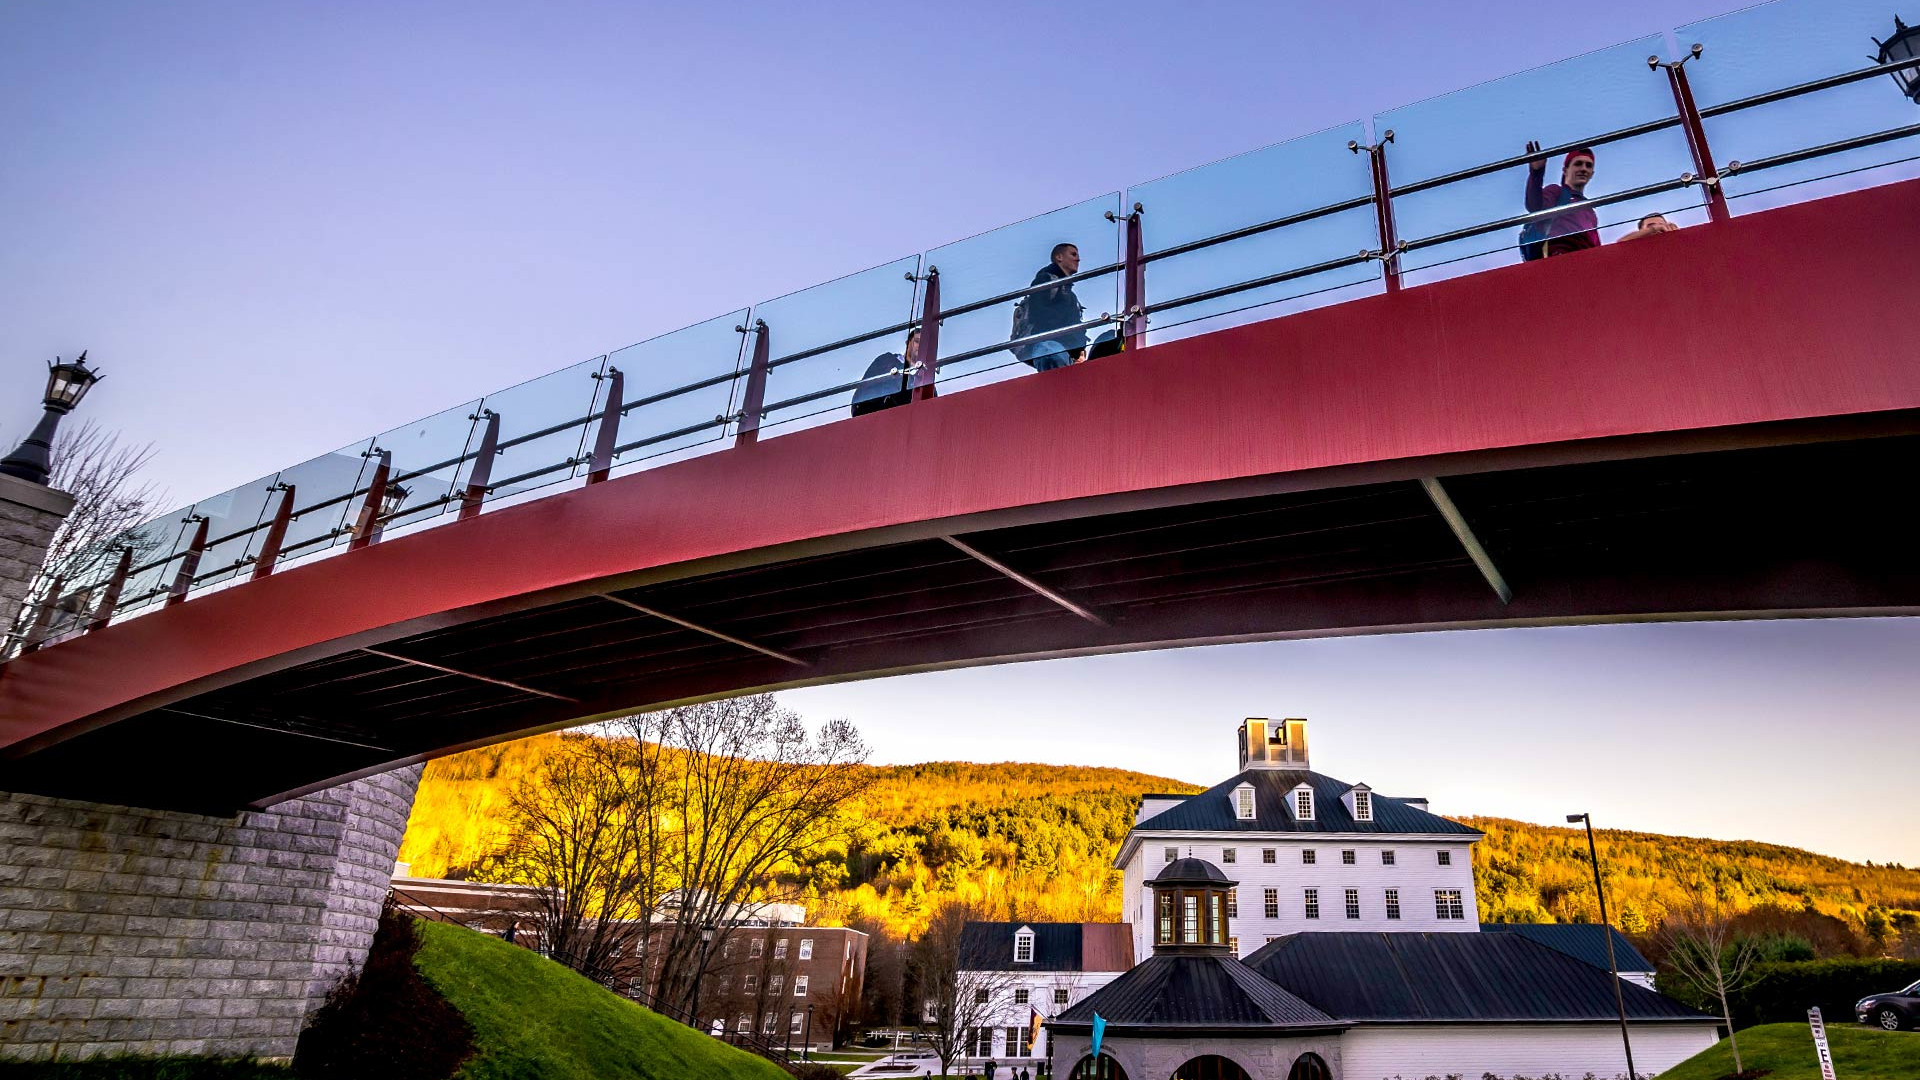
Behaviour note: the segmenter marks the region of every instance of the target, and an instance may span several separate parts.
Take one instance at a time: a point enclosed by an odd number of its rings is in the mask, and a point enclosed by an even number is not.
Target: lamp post
[[[1625,1053],[1629,1080],[1637,1080],[1632,1057],[1630,1037],[1623,996],[1612,939],[1612,929],[1608,915],[1590,813],[1567,814],[1568,823],[1584,823],[1586,830],[1599,905],[1612,985]]]
[[[805,1034],[803,1038],[803,1045],[802,1049],[803,1061],[810,1060],[811,1034],[811,1025],[814,1008],[814,1003],[808,1003],[806,1010]]]
[[[1880,50],[1876,59],[1881,65],[1895,64],[1914,59],[1920,48],[1920,27],[1908,27],[1896,14],[1895,19],[1896,32],[1887,40],[1872,39]],[[1904,95],[1920,105],[1920,70],[1910,67],[1890,73]]]
[[[86,366],[84,350],[74,362],[63,362],[58,359],[50,365],[43,405],[45,411],[37,424],[8,457],[0,461],[0,472],[42,486],[49,482],[52,440],[60,418],[77,406],[90,387],[102,377],[100,373]]]
[[[691,990],[690,1000],[687,1006],[687,1012],[694,1017],[697,1025],[700,1009],[700,989],[708,961],[708,956],[715,934],[713,926],[702,927],[700,935],[701,940],[699,961]]]

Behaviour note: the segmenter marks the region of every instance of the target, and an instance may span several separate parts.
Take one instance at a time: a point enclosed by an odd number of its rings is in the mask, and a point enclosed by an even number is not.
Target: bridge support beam
[[[110,1053],[192,1053],[289,1058],[308,1016],[341,977],[360,968],[371,943],[420,772],[417,765],[324,790],[267,810],[225,819],[0,792],[0,1057],[68,1060]]]

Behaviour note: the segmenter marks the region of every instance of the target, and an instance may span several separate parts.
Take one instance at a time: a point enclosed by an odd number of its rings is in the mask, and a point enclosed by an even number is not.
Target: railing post
[[[594,378],[606,380],[607,399],[603,409],[586,483],[590,485],[605,481],[609,475],[613,453],[616,445],[622,406],[624,402],[622,372],[617,368],[609,368],[605,376],[596,374]]]
[[[1144,245],[1142,218],[1144,209],[1142,203],[1136,202],[1126,220],[1124,293],[1125,318],[1122,324],[1123,348],[1130,352],[1143,344],[1147,321],[1146,315]]]
[[[377,541],[379,533],[379,520],[381,507],[385,500],[391,472],[391,454],[387,450],[376,448],[368,451],[368,456],[378,456],[378,463],[364,500],[349,543],[349,551],[359,550]]]
[[[26,632],[19,651],[23,655],[37,651],[48,636],[47,631],[64,589],[66,579],[63,575],[53,578],[49,591],[43,599],[30,626]]]
[[[206,547],[210,519],[201,515],[191,515],[184,521],[198,521],[194,537],[182,559],[181,565],[164,604],[169,607],[183,602],[186,598]]]
[[[1356,153],[1364,151],[1368,154],[1374,197],[1378,233],[1381,245],[1380,254],[1387,293],[1397,293],[1401,287],[1398,255],[1400,250],[1391,200],[1391,189],[1385,152],[1386,146],[1394,141],[1394,132],[1390,129],[1381,134],[1379,143],[1364,146],[1356,141],[1348,144],[1349,150]]]
[[[493,461],[497,454],[500,418],[493,410],[483,408],[469,419],[486,418],[486,426],[470,472],[466,490],[460,497],[461,505],[457,519],[463,521],[479,515],[488,488]]]
[[[735,446],[742,447],[757,444],[757,434],[762,418],[770,349],[770,333],[764,320],[755,319],[752,327],[736,326],[737,332],[754,334],[755,341],[744,391]]]
[[[1676,62],[1661,62],[1657,56],[1649,57],[1649,66],[1666,70],[1694,163],[1695,173],[1706,192],[1706,204],[1711,222],[1729,221],[1730,213],[1704,129],[1703,121],[1693,97],[1684,66],[1690,60],[1699,58],[1703,52],[1702,45],[1694,44],[1688,56]]]
[[[929,266],[921,278],[924,284],[918,329],[917,352],[913,376],[911,400],[916,401],[931,399],[937,396],[937,377],[941,302],[939,285],[940,275],[937,266]]]
[[[266,535],[260,552],[255,556],[255,563],[251,579],[257,580],[270,576],[274,571],[291,519],[295,494],[295,485],[278,481],[272,488],[281,490],[282,496]]]
[[[103,596],[87,628],[88,632],[100,630],[108,625],[116,609],[131,567],[134,550],[131,545],[122,548],[114,571],[110,578]]]

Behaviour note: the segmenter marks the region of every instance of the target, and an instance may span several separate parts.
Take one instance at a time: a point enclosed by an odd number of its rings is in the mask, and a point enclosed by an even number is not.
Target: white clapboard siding
[[[1620,1032],[1617,1025],[1480,1025],[1454,1024],[1441,1027],[1359,1027],[1341,1036],[1342,1080],[1386,1080],[1456,1074],[1477,1078],[1489,1073],[1504,1077],[1550,1073],[1579,1078],[1590,1072],[1603,1079],[1626,1075]],[[1717,1042],[1717,1028],[1710,1021],[1696,1024],[1637,1024],[1630,1027],[1636,1071],[1643,1075],[1665,1071]]]

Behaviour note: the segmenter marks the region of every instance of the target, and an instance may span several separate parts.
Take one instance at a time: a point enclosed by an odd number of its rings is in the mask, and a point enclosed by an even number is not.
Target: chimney
[[[1246,718],[1239,731],[1239,766],[1241,770],[1264,768],[1304,770],[1310,768],[1307,750],[1306,719],[1290,718],[1276,721],[1265,718]]]

